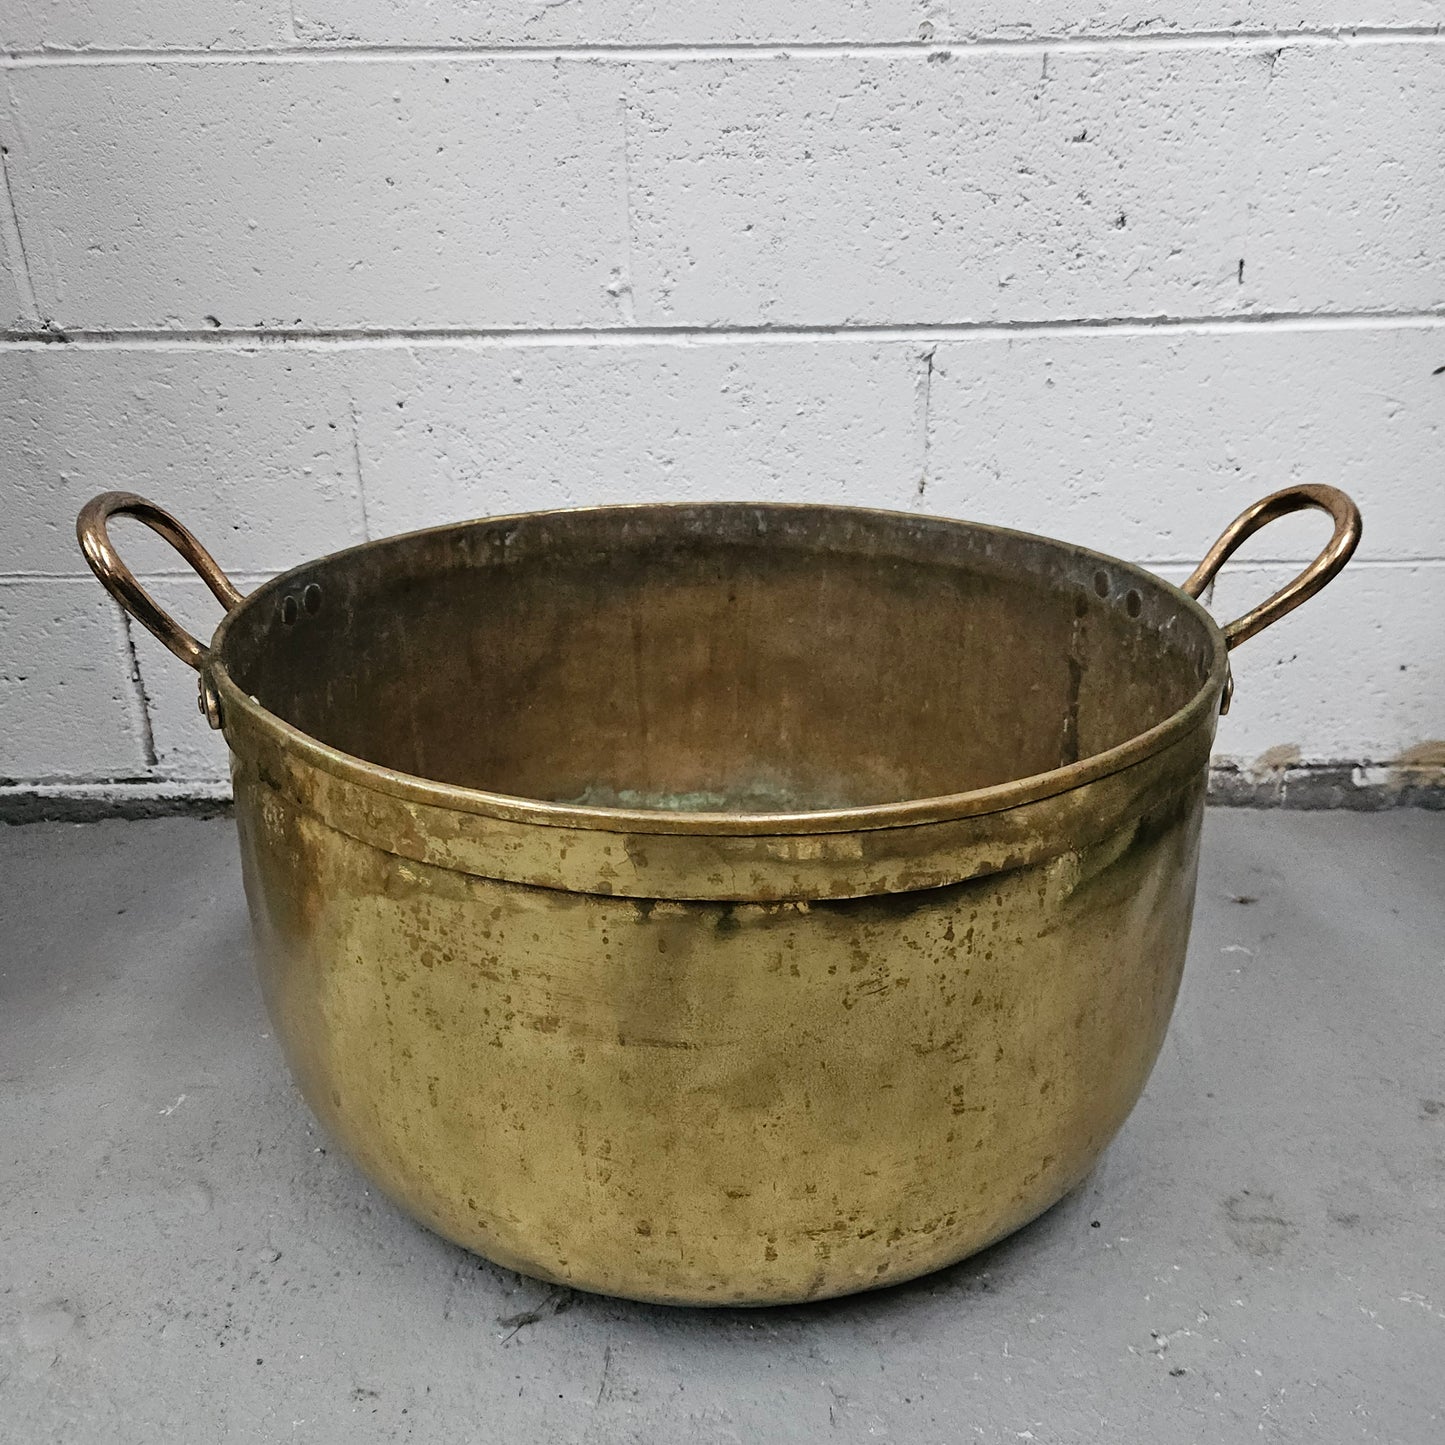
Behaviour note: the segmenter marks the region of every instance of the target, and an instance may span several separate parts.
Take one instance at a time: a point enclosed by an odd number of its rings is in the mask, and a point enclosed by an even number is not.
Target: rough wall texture
[[[723,497],[829,501],[937,511],[1057,534],[1149,563],[1177,581],[1241,506],[1291,479],[1333,482],[1356,494],[1368,522],[1360,557],[1328,592],[1236,655],[1238,703],[1219,733],[1220,776],[1233,796],[1373,787],[1382,796],[1439,783],[1445,732],[1445,182],[1445,7],[1431,0],[1193,0],[1134,14],[1120,3],[964,6],[948,0],[742,1],[672,8],[615,0],[474,4],[467,0],[11,1],[0,15],[0,437],[6,522],[0,530],[0,796],[213,796],[224,790],[224,752],[195,716],[191,675],[112,608],[85,572],[70,531],[80,502],[108,486],[146,492],[189,522],[241,585],[343,544],[457,516],[608,500]],[[1289,576],[1323,539],[1315,517],[1274,526],[1224,574],[1214,604],[1229,616]],[[159,543],[129,528],[124,540],[159,595],[205,631],[214,605]]]

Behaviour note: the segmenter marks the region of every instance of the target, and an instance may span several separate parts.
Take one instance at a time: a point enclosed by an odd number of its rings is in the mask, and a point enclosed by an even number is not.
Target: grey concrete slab
[[[935,1276],[871,1296],[778,1311],[677,1311],[555,1291],[465,1254],[413,1224],[369,1190],[308,1117],[285,1076],[252,977],[232,824],[182,819],[0,829],[0,1440],[20,1442],[402,1441],[645,1442],[843,1441],[1228,1442],[1442,1441],[1445,1427],[1445,816],[1411,811],[1364,815],[1227,812],[1210,814],[1192,954],[1170,1038],[1143,1101],[1093,1177],[1041,1221],[986,1254]]]

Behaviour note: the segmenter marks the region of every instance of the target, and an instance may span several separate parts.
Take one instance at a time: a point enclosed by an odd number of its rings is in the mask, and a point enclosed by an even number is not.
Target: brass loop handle
[[[175,621],[148,594],[116,552],[106,526],[111,516],[126,515],[135,517],[165,539],[189,563],[228,613],[244,598],[193,534],[165,510],[132,492],[106,492],[94,498],[83,507],[77,519],[77,536],[82,550],[93,572],[116,601],[175,655],[199,672],[209,650]]]
[[[1353,554],[1362,536],[1362,521],[1357,506],[1345,493],[1329,485],[1309,484],[1286,488],[1259,500],[1240,514],[1227,528],[1183,585],[1182,590],[1197,599],[1223,564],[1246,539],[1273,520],[1296,511],[1313,508],[1327,512],[1335,521],[1334,533],[1324,550],[1295,578],[1245,615],[1223,626],[1225,644],[1232,649],[1306,601],[1337,575]]]

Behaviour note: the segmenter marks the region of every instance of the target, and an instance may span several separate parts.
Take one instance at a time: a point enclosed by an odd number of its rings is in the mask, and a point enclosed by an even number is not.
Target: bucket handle
[[[1231,649],[1259,632],[1312,597],[1341,571],[1356,549],[1362,535],[1362,520],[1356,504],[1341,490],[1324,484],[1302,484],[1278,491],[1254,503],[1232,521],[1182,586],[1183,591],[1197,600],[1223,564],[1246,539],[1273,520],[1298,510],[1317,509],[1328,513],[1336,523],[1330,541],[1304,571],[1250,611],[1222,627],[1225,643]]]
[[[210,650],[189,633],[149,595],[120,557],[109,536],[107,523],[112,516],[133,516],[161,536],[186,560],[229,614],[244,598],[204,547],[189,530],[164,509],[134,493],[115,491],[98,495],[83,507],[75,525],[80,546],[93,572],[114,599],[176,656],[200,673],[200,706],[213,728],[220,725],[219,704],[204,669]]]

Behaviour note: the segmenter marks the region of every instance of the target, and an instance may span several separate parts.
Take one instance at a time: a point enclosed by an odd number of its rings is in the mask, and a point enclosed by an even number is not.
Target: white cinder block
[[[465,0],[295,0],[296,31],[303,40],[381,44],[574,45],[735,44],[848,41],[894,42],[935,38],[944,28],[935,7],[912,0],[838,0],[822,6],[801,0],[724,0],[708,4],[659,6],[630,0],[591,0],[580,5],[563,0],[507,0],[481,5]]]
[[[225,49],[279,45],[292,38],[287,0],[187,0],[184,4],[137,0],[6,0],[0,15],[0,47],[8,51],[87,49],[148,49],[152,48]]]
[[[147,770],[140,711],[135,697],[119,612],[94,582],[73,580],[0,581],[0,780],[7,782],[49,782],[143,776]]]
[[[62,326],[122,326],[495,327],[875,323],[1030,320],[1375,307],[1400,272],[1404,305],[1433,304],[1443,283],[1430,261],[1442,203],[1427,176],[1441,125],[1425,46],[1375,46],[1271,53],[1202,49],[1051,53],[972,53],[646,64],[513,62],[119,67],[11,72],[19,129],[11,173],[23,227],[43,239],[30,263],[40,309]],[[1337,216],[1323,255],[1316,247],[1324,212]],[[1318,114],[1273,93],[1305,89]],[[1338,134],[1323,122],[1347,112]]]
[[[6,78],[19,122],[11,174],[22,225],[47,243],[30,265],[41,308],[63,328],[564,326],[613,324],[625,310],[626,250],[622,133],[617,73],[581,66],[519,61],[475,64],[367,63],[112,66],[14,70]]]
[[[1441,159],[1445,152],[1445,44],[1282,50],[1272,72],[1262,111],[1263,132],[1255,168],[1245,284],[1267,310],[1323,309],[1422,310],[1445,305],[1445,266],[1442,262],[1442,238],[1445,234],[1445,186],[1441,182]]]
[[[1445,327],[992,337],[941,344],[804,339],[723,345],[381,347],[352,351],[194,349],[170,352],[60,347],[0,354],[0,450],[12,460],[11,510],[0,571],[82,572],[72,519],[85,498],[112,485],[147,493],[179,514],[232,572],[272,572],[362,538],[361,466],[372,535],[462,516],[539,506],[650,498],[777,497],[911,508],[1041,531],[1143,561],[1194,560],[1228,519],[1255,497],[1291,481],[1331,481],[1357,496],[1367,516],[1365,556],[1403,558],[1445,555],[1445,508],[1432,504],[1443,460],[1435,371]],[[1324,534],[1318,517],[1274,523],[1250,548],[1255,557],[1308,557]],[[117,523],[125,553],[142,572],[184,572],[181,561],[136,524]],[[923,463],[924,394],[929,415],[927,472]]]
[[[1200,49],[1052,53],[956,52],[948,59],[843,57],[797,64],[722,61],[636,69],[630,135],[634,291],[640,319],[684,325],[980,322],[1128,316],[1197,316],[1438,305],[1445,283],[1437,257],[1445,194],[1432,180],[1445,109],[1435,104],[1445,47],[1376,46],[1273,52]]]
[[[940,0],[846,0],[823,7],[795,1],[729,0],[724,4],[661,7],[628,0],[508,0],[482,5],[470,0],[344,0],[197,0],[185,5],[160,6],[140,0],[9,0],[0,22],[0,47],[7,50],[156,48],[225,49],[319,45],[646,45],[936,41],[1067,36],[1264,32],[1277,30],[1436,25],[1445,18],[1438,0],[1316,0],[1304,7],[1271,0],[1226,5],[1217,0],[1173,0],[1144,12],[1123,0],[1078,7],[1059,0],[948,6]]]
[[[1232,652],[1236,689],[1232,711],[1220,721],[1215,755],[1248,764],[1271,750],[1276,766],[1290,761],[1295,747],[1301,761],[1389,761],[1425,741],[1445,739],[1445,565],[1388,563],[1349,567],[1315,598]],[[1243,614],[1291,578],[1292,567],[1228,567],[1216,587],[1212,610],[1222,621]]]
[[[85,572],[73,531],[77,510],[95,493],[113,489],[137,491],[175,512],[229,572],[273,571],[362,539],[362,513],[356,478],[356,437],[346,372],[361,354],[225,350],[170,352],[83,349],[58,345],[39,350],[0,352],[0,454],[6,458],[6,524],[0,531],[0,572]],[[115,534],[124,556],[137,572],[184,572],[185,562],[138,523],[119,521]]]
[[[907,347],[845,343],[834,345],[634,346],[427,350],[375,374],[361,413],[369,517],[375,535],[471,516],[576,505],[650,500],[773,499],[904,507],[921,459],[921,435],[915,415],[915,373]]]
[[[1441,425],[1445,378],[1433,373],[1445,360],[1445,328],[1335,331],[1237,329],[1219,334],[1104,334],[967,340],[936,347],[930,390],[930,443],[923,509],[1055,535],[1138,561],[1197,561],[1224,526],[1251,501],[1293,482],[1325,482],[1354,495],[1366,521],[1362,557],[1445,556],[1445,431]],[[1314,516],[1275,522],[1248,545],[1247,557],[1292,559],[1312,556],[1329,532],[1327,522]]]
[[[138,626],[134,630],[136,652],[150,720],[157,774],[167,779],[220,783],[229,777],[228,751],[222,733],[212,729],[198,710],[197,674]],[[221,608],[202,583],[194,578],[146,578],[145,585],[158,603],[207,645],[221,620]],[[232,578],[243,593],[258,585],[260,578]]]
[[[635,71],[630,143],[634,227],[633,280],[639,319],[676,324],[925,323],[1228,313],[1239,307],[1236,271],[1248,213],[1238,159],[1254,140],[1268,69],[1257,55],[1198,49],[1105,54],[960,52],[936,60],[839,57],[800,65],[722,62],[640,67]]]

